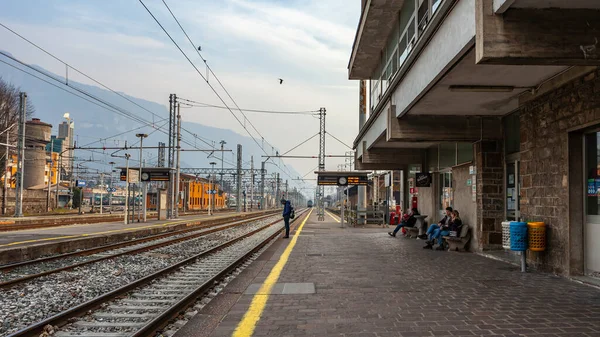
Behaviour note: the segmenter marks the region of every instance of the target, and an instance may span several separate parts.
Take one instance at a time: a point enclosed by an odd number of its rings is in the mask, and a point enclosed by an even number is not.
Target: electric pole
[[[17,175],[16,186],[16,198],[15,217],[23,217],[23,194],[24,172],[25,144],[26,110],[26,106],[27,94],[24,92],[20,92],[20,109],[19,120],[18,143]]]
[[[237,148],[237,174],[236,189],[237,187],[236,194],[236,199],[237,201],[236,206],[236,210],[238,213],[242,211],[241,202],[242,201],[241,197],[241,193],[242,185],[241,187],[242,169],[242,145],[238,143]]]
[[[260,209],[262,210],[266,209],[265,204],[265,173],[266,175],[265,168],[265,161],[264,161],[262,162],[261,163],[261,194]]]
[[[280,202],[278,201],[281,200],[280,191],[280,180],[279,173],[277,173],[276,176],[276,189],[275,194],[276,202]]]
[[[175,210],[174,208],[175,216],[173,217],[178,218],[179,216],[180,182],[180,160],[181,152],[180,154],[181,148],[181,124],[180,105],[181,104],[177,103],[177,140],[176,144],[177,148],[176,153],[176,167],[175,200]]]
[[[103,188],[102,190],[104,183],[104,173],[101,173],[100,191],[100,214],[103,214]]]
[[[129,200],[129,185],[130,187],[129,178],[129,162],[130,154],[125,154],[126,162],[126,185],[127,189],[126,193],[124,211],[124,224],[126,225],[128,224],[129,216],[128,212]]]
[[[250,175],[251,173],[250,192],[250,210],[251,212],[253,208],[254,194],[254,167],[253,156],[251,156],[251,168]]]
[[[325,124],[326,108],[320,108],[319,113],[320,120],[319,145],[319,156],[318,171],[325,171]],[[324,202],[324,186],[320,185],[322,186],[317,186],[317,191],[318,215],[318,221],[325,221]]]
[[[221,149],[221,157],[222,155],[221,162],[221,167],[220,180],[221,188],[224,189],[224,183],[223,179],[224,173],[224,145],[227,143],[223,140],[220,141]]]

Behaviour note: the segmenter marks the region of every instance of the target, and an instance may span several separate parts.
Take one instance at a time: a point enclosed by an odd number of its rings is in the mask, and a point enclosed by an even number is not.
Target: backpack
[[[295,211],[293,207],[291,207],[290,215],[290,219],[294,219],[295,217]]]

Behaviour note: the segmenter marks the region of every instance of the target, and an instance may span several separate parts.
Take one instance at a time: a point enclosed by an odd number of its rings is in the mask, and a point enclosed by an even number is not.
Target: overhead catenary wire
[[[256,139],[239,118],[227,104],[223,98],[209,81],[207,77],[202,73],[194,63],[173,38],[166,29],[142,0],[138,0],[140,3],[171,41],[180,52],[200,76],[219,99],[227,108],[227,109],[253,140],[265,154],[268,154],[264,148]],[[207,67],[221,86],[228,96],[239,109],[239,107],[235,101],[208,65],[203,57],[202,58]],[[170,9],[169,8],[170,13],[176,20],[188,38],[188,40],[201,57],[202,57],[197,49],[193,44],[191,40]],[[264,138],[240,109],[240,111],[244,118],[264,140]],[[287,174],[283,169],[282,172]],[[162,2],[166,5],[166,2]]]
[[[263,142],[265,142],[273,148],[275,147],[269,143],[254,125],[247,117],[237,103],[212,69],[205,58],[202,55],[200,51],[195,45],[175,15],[168,5],[165,0],[161,0],[181,30],[192,47],[204,63],[207,69],[213,76],[242,115],[244,120],[248,122],[261,138]],[[153,14],[143,2],[142,0],[139,0],[144,7],[175,45],[186,58],[191,65],[195,68],[198,73],[206,82],[225,106],[222,108],[229,110],[231,114],[235,117],[238,122],[246,131],[266,155],[267,153],[263,146],[259,144],[252,134],[249,132],[244,123],[242,123],[212,86],[209,82],[207,77],[204,77],[195,65],[183,51]],[[284,169],[277,165],[287,176],[293,179],[290,174],[286,164],[284,163]],[[285,112],[278,112],[266,110],[254,110],[255,112],[274,113],[287,113]],[[299,114],[313,114],[320,111],[318,110],[311,111],[297,112]],[[202,104],[204,103],[194,102],[197,103]],[[186,100],[192,102],[192,100]]]
[[[318,113],[318,110],[298,111],[285,111],[271,110],[249,109],[239,109],[246,112],[266,113],[269,114],[276,114],[299,115],[314,115]],[[190,107],[205,108],[211,108],[226,109],[228,107],[211,104],[199,102],[192,100],[180,98],[182,100],[193,104],[189,104]]]
[[[1,26],[10,32],[33,46],[51,57],[66,66],[68,72],[68,69],[71,69],[82,75],[90,80],[122,98],[126,100],[140,108],[149,113],[154,117],[162,118],[161,116],[160,116],[124,95],[109,87],[103,83],[74,67],[65,61],[50,52],[4,24],[0,22],[0,26]],[[199,137],[195,134],[182,127],[182,130],[186,131],[191,135],[202,141],[202,137]],[[56,80],[57,79],[36,69],[33,69],[43,74]],[[66,82],[62,83],[69,87],[74,87],[68,84],[68,78],[66,78]],[[9,56],[3,53],[7,57]],[[63,82],[59,80],[61,83]],[[161,121],[166,119],[162,119]]]
[[[343,145],[347,147],[352,150],[353,150],[353,148],[342,141],[338,138],[331,134],[330,132],[326,131],[324,132],[327,134]]]
[[[0,51],[0,54],[26,67],[47,77],[65,86],[82,94],[80,95],[76,93],[29,72],[5,61],[0,60],[0,62],[12,67],[31,76],[52,86],[102,108],[132,120],[141,124],[145,127],[152,126],[156,123],[144,119],[128,111],[114,105],[83,90],[72,85],[68,85],[58,78],[53,76],[33,67],[32,66],[21,61],[12,56]],[[197,147],[184,139],[181,141],[191,146]],[[164,129],[155,129],[165,134],[169,134]],[[192,135],[196,135],[189,131],[185,130]],[[200,140],[209,145],[210,144],[202,140]],[[166,119],[161,119],[162,121]]]

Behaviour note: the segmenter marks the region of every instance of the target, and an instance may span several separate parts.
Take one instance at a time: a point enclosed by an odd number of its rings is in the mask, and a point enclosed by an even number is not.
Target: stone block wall
[[[501,223],[505,217],[504,206],[504,187],[503,180],[504,174],[503,147],[501,141],[480,141],[475,144],[475,161],[477,169],[477,228],[475,232],[478,243],[477,250],[488,250],[501,249],[502,243],[502,230]]]
[[[600,71],[598,70],[563,85],[528,102],[520,107],[521,141],[521,167],[520,171],[522,179],[521,194],[521,216],[526,221],[544,221],[547,225],[547,251],[543,253],[533,253],[529,256],[532,262],[544,270],[562,274],[567,273],[569,242],[569,187],[568,136],[570,130],[600,123]]]

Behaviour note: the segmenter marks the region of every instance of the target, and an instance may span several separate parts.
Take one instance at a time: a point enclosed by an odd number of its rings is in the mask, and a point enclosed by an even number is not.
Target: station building
[[[409,183],[419,173],[431,173],[432,183],[415,191],[421,213],[428,215],[429,222],[439,220],[445,207],[451,206],[460,211],[464,222],[472,227],[471,251],[501,250],[502,236],[501,223],[506,220],[543,221],[548,225],[547,252],[528,254],[529,262],[544,270],[564,275],[598,275],[600,271],[600,56],[600,1],[544,0],[362,0],[361,15],[348,67],[350,80],[361,80],[361,96],[365,97],[366,115],[354,143],[356,154],[355,168],[361,170],[403,170],[402,201],[407,208],[411,199]]]

